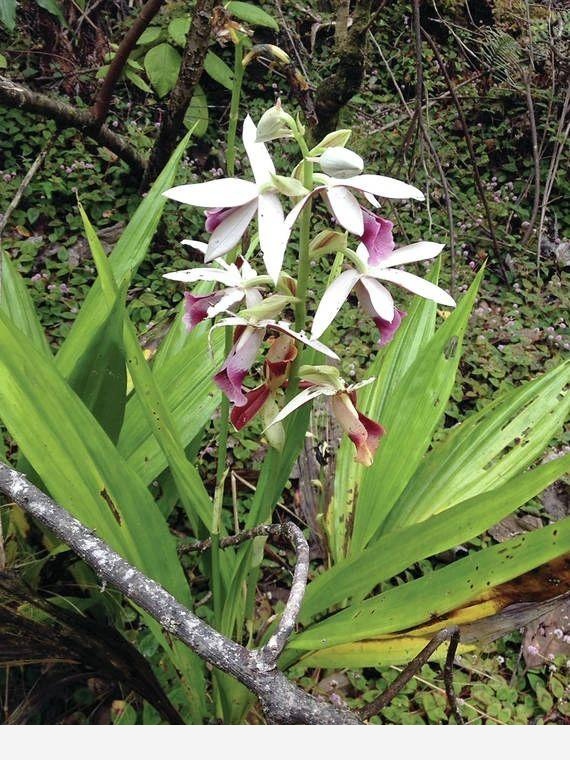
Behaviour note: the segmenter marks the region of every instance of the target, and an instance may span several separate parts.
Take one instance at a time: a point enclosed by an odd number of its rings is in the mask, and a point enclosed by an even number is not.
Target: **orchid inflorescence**
[[[224,315],[212,328],[234,328],[231,348],[214,380],[233,405],[229,418],[238,430],[260,413],[270,445],[281,449],[286,435],[281,421],[297,408],[319,396],[329,396],[334,416],[356,446],[356,461],[370,466],[384,428],[356,409],[356,391],[361,385],[346,385],[335,366],[302,366],[292,374],[300,343],[336,361],[338,356],[320,340],[353,289],[362,311],[373,319],[380,333],[379,347],[389,343],[406,315],[397,307],[385,283],[392,283],[440,304],[455,306],[452,296],[434,284],[400,268],[403,264],[436,258],[444,246],[424,241],[396,248],[392,234],[393,223],[378,214],[379,198],[424,200],[422,192],[407,183],[385,176],[364,173],[364,160],[345,146],[351,130],[338,130],[328,135],[310,151],[305,143],[303,127],[278,104],[264,113],[256,127],[248,115],[243,124],[242,140],[253,171],[254,182],[231,177],[175,187],[165,192],[167,198],[206,209],[205,231],[211,235],[207,242],[188,240],[181,241],[203,253],[208,266],[165,274],[166,278],[186,283],[208,282],[223,286],[203,296],[185,292],[185,324],[190,331],[201,321]],[[310,213],[310,200],[321,197],[344,233],[328,229],[320,232],[299,256],[340,255],[344,269],[330,280],[314,315],[310,335],[281,318],[284,310],[295,305],[301,292],[301,265],[296,279],[283,271],[284,256],[293,228],[302,215]],[[265,142],[292,138],[298,142],[303,158],[290,176],[278,176]],[[262,385],[249,390],[242,385],[265,341],[270,343],[264,360]],[[244,257],[236,252],[255,216],[258,232]],[[266,273],[259,276],[248,259],[259,245]],[[301,390],[279,410],[279,399],[290,384]],[[293,199],[293,208],[285,215],[281,197]],[[348,234],[358,239],[354,250],[348,246]],[[310,172],[302,171],[309,164]],[[318,164],[320,171],[311,171]]]

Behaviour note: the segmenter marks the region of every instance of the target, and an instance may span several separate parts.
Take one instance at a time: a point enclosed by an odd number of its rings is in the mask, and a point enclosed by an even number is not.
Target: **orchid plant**
[[[305,345],[333,361],[340,357],[320,340],[354,288],[364,315],[372,317],[380,332],[379,346],[390,342],[405,316],[385,284],[395,285],[443,305],[455,306],[454,299],[437,285],[399,268],[403,265],[438,257],[444,246],[424,241],[397,248],[393,238],[393,223],[377,213],[381,200],[425,199],[421,190],[392,177],[364,173],[364,160],[345,146],[351,131],[342,129],[328,135],[310,151],[306,143],[303,126],[278,104],[263,114],[257,128],[249,115],[244,119],[242,137],[254,180],[227,177],[197,184],[180,185],[164,192],[167,198],[205,210],[205,232],[211,235],[207,241],[186,240],[182,241],[202,253],[209,266],[168,273],[164,277],[187,284],[203,281],[223,286],[204,296],[185,292],[185,322],[189,330],[205,319],[223,318],[214,326],[233,329],[230,350],[213,379],[233,406],[228,416],[239,430],[262,410],[269,444],[282,449],[285,434],[280,422],[292,411],[319,396],[330,396],[333,413],[356,447],[355,461],[368,467],[372,463],[383,429],[380,422],[367,419],[356,407],[356,387],[345,384],[334,366],[301,366],[299,355]],[[343,270],[330,281],[311,320],[310,336],[307,332],[305,305],[310,269],[308,263],[310,254],[336,255],[334,270]],[[285,139],[297,141],[302,160],[288,176],[278,175],[266,143]],[[319,247],[323,232],[311,239],[312,201],[320,197],[345,235],[331,229],[326,237],[330,244]],[[270,346],[264,364],[265,382],[250,391],[243,385],[266,343]],[[283,269],[285,254],[295,224],[301,225],[296,271],[290,274]],[[252,244],[244,251],[249,225],[257,217],[257,227]],[[252,266],[259,248],[266,274],[260,276]],[[295,306],[295,327],[285,320],[283,311]],[[292,207],[286,214],[283,205],[292,202]],[[285,404],[279,412],[280,397],[285,397]],[[300,389],[292,399],[290,391]]]

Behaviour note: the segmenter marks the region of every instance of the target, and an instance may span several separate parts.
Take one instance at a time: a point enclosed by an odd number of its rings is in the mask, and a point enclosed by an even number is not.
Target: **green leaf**
[[[279,27],[277,21],[265,11],[252,3],[242,2],[238,0],[232,0],[226,3],[225,7],[232,15],[254,26],[261,26],[270,28],[278,31]]]
[[[168,26],[168,34],[174,43],[181,47],[185,47],[186,43],[186,39],[190,28],[191,22],[190,17],[179,17],[171,20]]]
[[[28,336],[38,350],[46,356],[51,358],[51,352],[30,295],[23,279],[7,254],[0,248],[0,309],[18,329]]]
[[[422,522],[382,536],[354,558],[342,561],[315,578],[308,586],[303,602],[300,621],[306,623],[313,617],[350,598],[362,598],[380,583],[394,577],[415,563],[476,537],[536,496],[570,469],[570,454],[525,473],[496,489],[463,501],[445,512],[431,517]]]
[[[16,5],[16,0],[0,0],[0,21],[9,31],[13,31],[15,27]]]
[[[461,352],[461,343],[484,270],[481,269],[468,291],[455,310],[418,354],[384,404],[379,420],[386,430],[375,457],[374,463],[363,473],[355,516],[351,551],[358,554],[380,530],[383,523],[418,466],[430,443],[434,432],[443,415],[454,383]]]
[[[360,604],[352,606],[309,628],[291,641],[289,646],[296,650],[309,650],[368,639],[397,631],[403,631],[455,610],[493,587],[517,577],[570,551],[570,517],[551,525],[516,537],[503,543],[474,553],[437,571],[431,572],[421,578],[390,589]]]
[[[358,395],[358,408],[371,419],[382,420],[384,416],[384,407],[401,383],[403,377],[423,346],[432,338],[435,328],[436,304],[426,299],[416,298],[409,313],[403,321],[395,337],[387,347],[379,349],[374,360],[366,374],[366,378],[375,377],[375,382],[363,388]],[[351,521],[360,487],[360,483],[365,471],[362,466],[354,461],[354,446],[347,436],[343,435],[337,456],[333,494],[326,513],[326,524],[331,554],[336,562],[344,556],[347,546],[347,527]],[[437,283],[439,276],[440,264],[439,260],[427,279]]]
[[[208,127],[209,117],[207,98],[201,86],[197,85],[185,115],[184,118],[184,124],[187,129],[194,127],[193,132],[194,136],[200,138],[206,133]]]
[[[153,44],[162,39],[163,35],[163,31],[162,27],[156,26],[150,26],[143,32],[137,41],[137,46],[144,46]]]
[[[8,64],[6,57],[2,54],[0,52],[0,68],[7,68]]]
[[[151,93],[152,91],[145,81],[135,72],[126,67],[125,72],[125,77],[135,85],[140,90],[147,93]]]
[[[207,54],[204,61],[204,68],[207,73],[212,79],[231,91],[233,90],[233,72],[225,62],[217,55],[210,50]]]
[[[115,281],[123,283],[129,281],[145,256],[159,221],[166,200],[162,194],[167,189],[173,186],[178,163],[188,144],[191,132],[182,141],[138,208],[122,235],[109,258]],[[98,279],[90,290],[68,335],[56,357],[57,366],[64,377],[69,376],[84,352],[85,347],[91,340],[91,335],[105,310],[105,297],[101,288],[101,284]]]
[[[62,25],[67,26],[67,23],[61,10],[60,4],[55,0],[35,0],[38,6],[42,8],[54,16],[59,20]]]
[[[148,50],[144,58],[144,65],[146,73],[158,96],[162,98],[174,88],[177,80],[181,62],[181,57],[179,52],[171,45],[167,43],[162,43]]]
[[[474,495],[494,488],[518,475],[540,455],[566,419],[570,408],[570,394],[564,391],[570,380],[570,362],[565,362],[561,366],[491,402],[488,406],[453,428],[447,438],[428,453],[401,496],[385,524],[386,532],[422,520]]]

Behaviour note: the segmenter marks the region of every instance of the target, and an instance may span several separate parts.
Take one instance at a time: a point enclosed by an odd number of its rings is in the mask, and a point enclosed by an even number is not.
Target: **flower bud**
[[[309,253],[312,258],[346,249],[347,245],[347,232],[342,233],[331,229],[325,229],[315,236],[309,245]]]
[[[350,138],[352,131],[349,129],[342,129],[330,133],[324,137],[322,141],[320,142],[311,150],[309,155],[313,157],[321,155],[326,149],[334,147],[344,147]]]
[[[293,137],[295,125],[294,119],[284,111],[279,100],[276,105],[265,112],[261,117],[257,125],[256,142],[266,142],[275,139]]]
[[[332,147],[326,149],[319,160],[322,170],[330,176],[337,178],[348,178],[353,177],[361,173],[365,167],[362,158],[352,151],[343,147]]]
[[[241,311],[240,316],[251,319],[257,322],[266,319],[274,319],[288,306],[292,303],[297,302],[298,299],[288,295],[273,294],[266,298],[256,305],[250,308]]]

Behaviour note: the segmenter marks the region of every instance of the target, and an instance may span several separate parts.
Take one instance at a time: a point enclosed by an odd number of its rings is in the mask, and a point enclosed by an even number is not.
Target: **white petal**
[[[286,404],[268,426],[269,427],[281,421],[301,406],[319,396],[324,395],[330,395],[327,388],[323,386],[313,386],[308,388],[304,389],[287,404]]]
[[[210,239],[205,258],[205,262],[208,263],[214,259],[227,253],[233,249],[239,242],[257,209],[257,201],[256,199],[238,208],[224,219],[213,232]]]
[[[380,271],[376,276],[380,279],[392,282],[405,288],[414,293],[441,304],[452,306],[456,305],[454,299],[442,289],[430,282],[411,273],[395,269],[389,269]]]
[[[377,196],[386,198],[401,199],[413,198],[417,200],[425,200],[424,194],[418,189],[410,185],[399,180],[384,176],[378,175],[361,175],[353,178],[341,180],[333,180],[334,184],[352,188]]]
[[[236,286],[235,277],[232,273],[213,267],[211,268],[197,268],[164,274],[163,278],[186,283],[192,283],[200,281],[213,282],[218,282],[228,286]]]
[[[434,258],[443,250],[444,245],[438,244],[431,242],[422,241],[417,243],[402,247],[396,250],[382,261],[381,266],[369,268],[372,275],[374,270],[384,268],[398,266],[409,263]]]
[[[370,193],[364,192],[364,196],[369,203],[375,208],[379,208],[380,206],[379,202],[376,200],[375,196]]]
[[[290,232],[284,223],[284,213],[277,193],[271,192],[265,192],[259,195],[258,204],[258,224],[260,244],[267,273],[276,284],[281,270],[285,251]]]
[[[378,316],[390,322],[394,319],[394,303],[392,297],[387,289],[376,280],[369,277],[365,276],[361,278],[361,283],[367,291],[372,307]]]
[[[276,330],[287,334],[308,346],[333,359],[339,359],[338,355],[331,349],[321,342],[313,338],[306,335],[303,331],[299,332],[292,330],[287,322],[274,322],[268,321],[266,325]]]
[[[324,187],[318,187],[310,193],[302,198],[291,210],[288,214],[285,219],[285,224],[288,229],[291,230],[295,222],[303,209],[305,205],[315,194],[318,191],[325,189]]]
[[[190,205],[207,208],[227,208],[240,206],[246,204],[258,196],[258,189],[256,184],[239,178],[224,178],[213,180],[202,183],[178,186],[165,191],[163,195],[168,198]]]
[[[251,266],[247,260],[243,260],[241,267],[239,271],[241,281],[246,281],[257,277],[257,272]]]
[[[353,234],[358,236],[362,236],[364,229],[364,222],[361,207],[357,200],[351,192],[344,187],[337,186],[329,188],[327,192],[327,196],[333,212],[340,225]]]
[[[314,317],[311,333],[311,337],[316,339],[320,337],[331,323],[347,298],[350,292],[361,276],[355,269],[348,269],[340,274],[331,284],[326,290],[320,302]]]
[[[181,241],[181,244],[189,246],[205,254],[207,249],[207,243],[202,242],[193,240],[186,239]]]
[[[235,304],[239,303],[244,297],[244,290],[237,288],[232,288],[227,290],[227,291],[217,304],[210,307],[207,312],[207,317],[212,318],[225,311]]]
[[[260,185],[270,181],[271,175],[276,173],[274,165],[269,153],[264,143],[256,143],[256,127],[248,114],[244,121],[242,133],[243,143],[249,159],[256,183]]]

